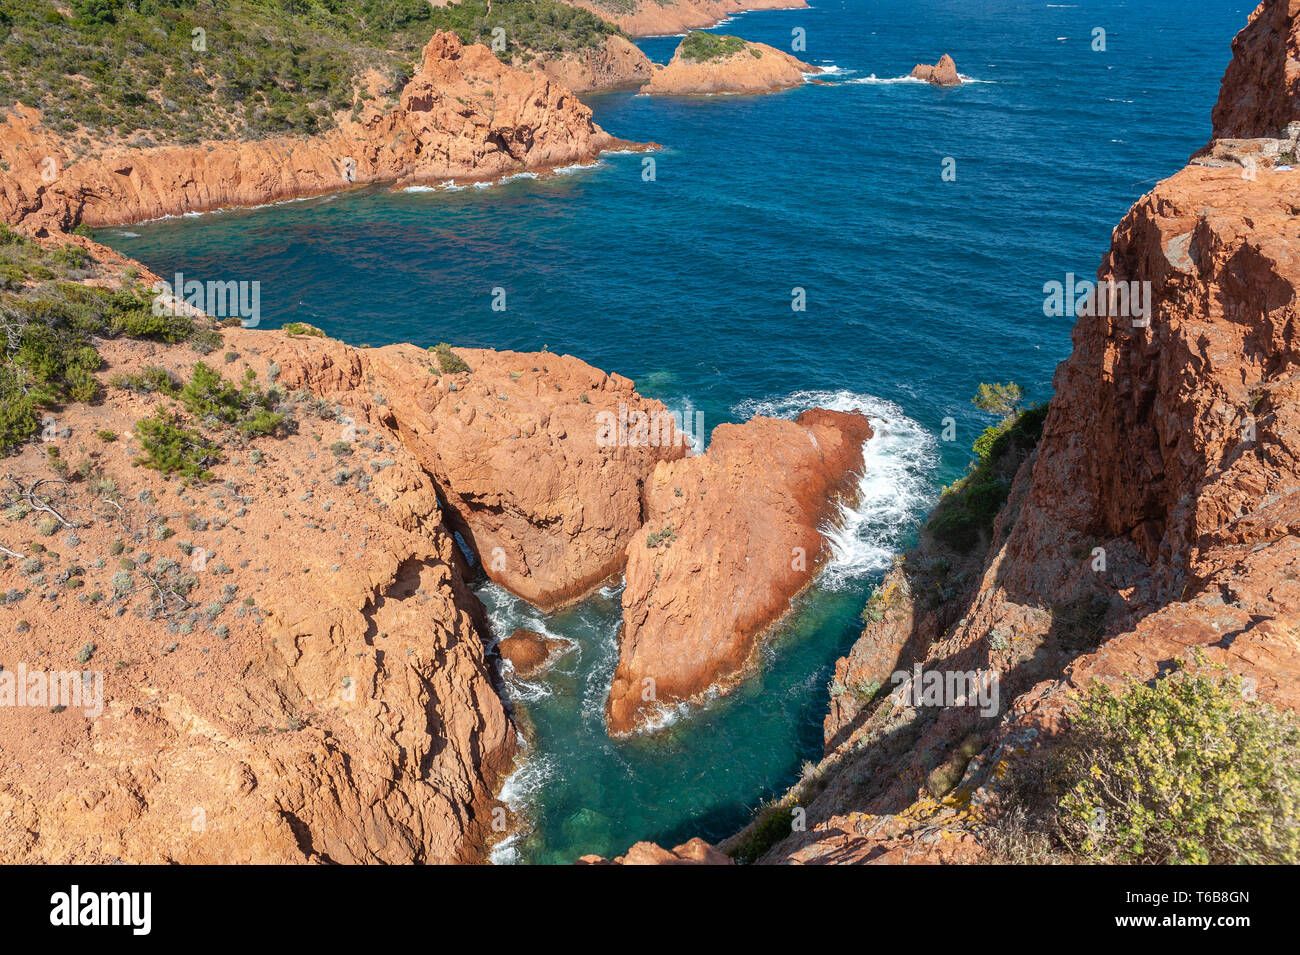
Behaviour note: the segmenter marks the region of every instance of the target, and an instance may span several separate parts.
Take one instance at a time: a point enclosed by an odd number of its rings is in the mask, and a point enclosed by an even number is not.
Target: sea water
[[[100,238],[164,274],[261,282],[263,327],[305,320],[352,344],[419,343],[565,352],[635,379],[639,390],[707,428],[761,414],[792,415],[812,406],[862,409],[875,423],[857,508],[843,510],[826,529],[835,557],[765,648],[761,671],[732,694],[692,711],[667,713],[657,731],[614,742],[605,733],[602,707],[616,661],[620,590],[615,586],[548,617],[489,584],[479,590],[499,639],[521,625],[569,639],[576,645],[547,675],[528,683],[507,678],[507,693],[530,737],[503,794],[523,823],[493,854],[496,861],[567,863],[584,853],[618,854],[636,840],[719,839],[743,825],[755,807],[796,780],[802,762],[819,758],[832,665],[860,633],[864,600],[939,491],[968,465],[970,443],[990,421],[969,403],[978,382],[1015,380],[1035,402],[1050,397],[1053,367],[1069,353],[1070,318],[1044,315],[1044,284],[1093,273],[1127,207],[1210,138],[1209,116],[1234,35],[1253,5],[1202,0],[1056,3],[991,0],[811,0],[811,9],[737,15],[717,30],[789,49],[797,29],[807,38],[799,58],[826,67],[825,81],[766,96],[648,97],[625,91],[587,97],[599,123],[618,137],[662,143],[649,176],[643,154],[617,154],[549,176],[401,191],[372,187],[328,197],[101,231]],[[968,84],[944,91],[906,78],[912,66],[950,52]],[[640,40],[650,57],[665,62],[677,39]]]

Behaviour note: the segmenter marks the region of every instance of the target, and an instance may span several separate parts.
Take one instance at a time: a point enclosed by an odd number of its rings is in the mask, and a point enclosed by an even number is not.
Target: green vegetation
[[[5,348],[0,366],[0,454],[7,452],[36,433],[41,410],[70,402],[97,401],[101,390],[94,374],[103,363],[92,341],[96,338],[135,337],[167,342],[183,341],[197,333],[194,321],[187,317],[153,316],[152,301],[143,290],[132,288],[112,290],[80,284],[80,280],[98,273],[98,265],[78,248],[75,255],[65,252],[70,246],[46,248],[0,224],[0,330],[0,343]]]
[[[678,52],[683,60],[704,61],[732,56],[746,48],[746,41],[736,36],[713,34],[694,30],[682,40]]]
[[[172,397],[178,395],[183,383],[168,370],[157,366],[149,366],[134,374],[119,374],[110,379],[110,386],[143,395],[156,393]]]
[[[1060,796],[1057,813],[1058,835],[1067,846],[1091,862],[1253,864],[1300,862],[1300,830],[1293,824],[1300,810],[1300,723],[1295,716],[1249,698],[1242,680],[1221,667],[1208,665],[1199,649],[1193,661],[1146,685],[1132,680],[1118,696],[1099,682],[1087,690],[1072,721],[1055,779]]]
[[[254,373],[249,368],[242,387],[237,388],[200,360],[195,364],[190,382],[179,392],[179,399],[188,412],[208,427],[232,426],[245,435],[264,435],[282,433],[285,425],[285,416],[272,409],[285,398],[280,389],[273,387],[264,391],[256,383]]]
[[[190,142],[223,137],[255,138],[276,133],[312,133],[334,125],[334,114],[360,103],[360,77],[366,69],[378,69],[400,89],[432,31],[430,6],[423,0],[364,0],[360,2],[273,0],[72,0],[70,17],[52,0],[0,0],[0,107],[20,102],[41,108],[50,128],[81,140],[146,133],[161,141]]]
[[[492,48],[494,28],[504,29],[504,49],[497,50],[498,57],[507,63],[517,55],[525,63],[538,53],[555,53],[597,46],[603,43],[607,36],[622,33],[619,29],[591,12],[554,0],[493,0],[489,8],[488,0],[464,0],[432,9],[431,25],[435,28],[455,32],[464,43],[482,43]]]
[[[176,474],[202,481],[210,480],[214,475],[207,466],[221,460],[218,449],[196,432],[182,426],[174,412],[159,408],[152,417],[137,422],[135,428],[145,453],[136,462],[166,475]]]
[[[739,864],[752,864],[778,843],[790,835],[793,829],[793,815],[796,809],[800,808],[798,802],[792,802],[787,799],[764,807],[758,813],[739,841],[728,849],[728,854]]]
[[[324,331],[307,323],[294,321],[287,323],[282,326],[282,331],[291,337],[326,337]]]
[[[647,535],[645,543],[648,549],[652,549],[656,548],[661,544],[670,544],[675,541],[676,537],[675,530],[670,522],[660,530]]]
[[[960,552],[967,552],[990,537],[995,518],[1006,502],[1016,470],[1040,440],[1048,405],[1044,404],[1007,417],[984,431],[972,446],[977,459],[967,474],[945,490],[927,523],[926,532],[933,538]]]
[[[493,27],[505,29],[504,58],[592,46],[617,29],[591,13],[551,0],[495,0],[489,15],[487,0],[474,0],[434,9],[424,0],[223,0],[73,0],[67,5],[50,0],[0,0],[0,108],[19,102],[42,109],[47,126],[68,137],[74,153],[91,149],[95,140],[139,138],[155,142],[195,143],[214,138],[254,139],[276,134],[310,134],[335,127],[339,118],[372,97],[362,78],[373,69],[384,79],[379,92],[395,98],[416,68],[422,47],[437,28],[454,30],[464,41],[491,43]]]
[[[1023,392],[1019,385],[1013,382],[1003,384],[999,383],[980,383],[972,403],[981,410],[1005,418],[1018,414],[1023,398]]]
[[[445,374],[467,372],[471,370],[467,363],[453,352],[447,343],[441,343],[431,349],[434,353],[437,359],[440,371]]]

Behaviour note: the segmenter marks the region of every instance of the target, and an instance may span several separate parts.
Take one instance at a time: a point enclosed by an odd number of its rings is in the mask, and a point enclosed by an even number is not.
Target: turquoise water
[[[859,632],[858,613],[872,584],[939,488],[966,465],[970,443],[986,422],[968,403],[978,381],[1015,379],[1037,400],[1049,396],[1053,368],[1069,351],[1069,319],[1042,316],[1043,283],[1095,272],[1113,227],[1132,202],[1209,138],[1209,114],[1234,34],[1250,12],[1247,4],[1192,2],[1046,4],[984,0],[813,0],[812,10],[743,14],[719,29],[785,47],[795,26],[807,31],[807,60],[832,67],[830,83],[763,97],[653,98],[618,92],[589,97],[599,123],[622,138],[663,143],[652,182],[643,181],[641,155],[607,155],[599,165],[547,179],[519,178],[489,187],[410,193],[371,188],[325,198],[108,230],[100,238],[165,274],[261,281],[264,328],[302,319],[352,343],[418,342],[568,352],[636,379],[641,391],[704,418],[706,429],[762,411],[789,415],[814,404],[864,408],[881,427],[869,451],[863,506],[833,529],[838,557],[773,642],[763,672],[739,691],[650,735],[614,743],[605,736],[600,713],[615,657],[618,593],[609,592],[547,619],[491,587],[481,591],[501,636],[525,622],[579,644],[540,684],[510,686],[513,703],[533,730],[531,746],[504,794],[530,823],[498,853],[499,860],[566,862],[585,852],[618,853],[638,839],[718,838],[736,829],[759,801],[791,783],[802,760],[818,757],[830,668]],[[947,51],[973,83],[946,91],[902,80],[913,64]],[[677,41],[660,37],[641,42],[652,58],[666,61]],[[794,288],[806,290],[807,310],[790,310]],[[506,312],[490,308],[497,287],[506,289]],[[938,439],[948,416],[956,423],[956,440]],[[1091,49],[1096,27],[1106,30],[1106,51]],[[955,161],[956,181],[940,177],[948,158]]]

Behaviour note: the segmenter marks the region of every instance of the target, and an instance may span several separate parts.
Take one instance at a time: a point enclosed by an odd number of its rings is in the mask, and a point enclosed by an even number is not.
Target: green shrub
[[[732,56],[746,48],[746,41],[736,36],[714,34],[698,31],[692,31],[682,40],[678,48],[678,53],[684,61],[704,61]]]
[[[1018,414],[1023,398],[1023,392],[1020,386],[1014,382],[1003,383],[979,383],[977,393],[972,402],[977,408],[1004,418]]]
[[[166,475],[177,474],[202,481],[210,480],[213,476],[207,465],[220,461],[220,452],[199,434],[183,427],[173,413],[159,408],[151,418],[141,420],[134,425],[145,453],[136,462]]]
[[[1064,793],[1058,801],[1057,823],[1062,841],[1086,859],[1099,862],[1228,864],[1300,863],[1300,733],[1297,717],[1245,697],[1242,679],[1217,666],[1208,666],[1199,650],[1190,665],[1179,661],[1177,669],[1147,685],[1131,680],[1119,695],[1097,682],[1087,689],[1071,722],[1055,779]]]
[[[1048,406],[1039,405],[987,428],[974,443],[976,459],[970,471],[946,490],[928,520],[925,533],[958,551],[967,552],[989,539],[996,516],[1006,502],[1016,470],[1040,440]]]
[[[451,346],[446,343],[441,343],[433,348],[441,372],[445,374],[471,371],[469,365],[451,350]]]
[[[250,370],[241,389],[236,387],[203,362],[197,362],[194,367],[191,380],[180,392],[179,398],[188,411],[205,423],[230,425],[247,435],[268,435],[280,432],[285,426],[285,416],[273,411],[272,407],[282,396],[277,388],[264,391],[257,386]]]
[[[765,807],[760,810],[740,841],[729,849],[728,854],[739,864],[750,864],[756,861],[777,844],[790,835],[793,830],[793,812],[800,807],[798,802],[782,801]]]
[[[109,381],[112,387],[130,391],[140,394],[149,394],[156,393],[172,397],[178,396],[182,385],[181,381],[169,371],[159,366],[148,366],[136,374],[115,376]]]

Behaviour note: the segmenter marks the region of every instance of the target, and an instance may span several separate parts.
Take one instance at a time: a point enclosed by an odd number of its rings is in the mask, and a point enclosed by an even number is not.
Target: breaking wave
[[[919,518],[933,502],[935,494],[931,476],[939,463],[938,443],[934,435],[904,413],[898,405],[884,399],[842,391],[801,391],[781,398],[742,402],[733,410],[744,419],[756,414],[789,419],[814,406],[839,411],[859,411],[869,419],[875,434],[864,446],[864,465],[855,502],[838,504],[836,516],[821,529],[833,553],[818,582],[828,590],[840,590],[865,576],[886,569]]]

